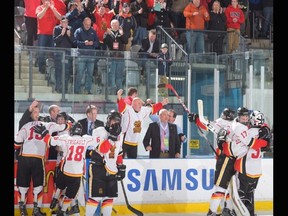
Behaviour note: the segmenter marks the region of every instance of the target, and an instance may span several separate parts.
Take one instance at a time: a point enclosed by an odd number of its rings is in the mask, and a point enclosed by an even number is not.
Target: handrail
[[[185,55],[186,56],[188,56],[188,53],[174,40],[172,36],[171,38],[171,36],[163,27],[159,25],[159,26],[156,27],[160,29],[161,29],[162,32],[176,45]]]

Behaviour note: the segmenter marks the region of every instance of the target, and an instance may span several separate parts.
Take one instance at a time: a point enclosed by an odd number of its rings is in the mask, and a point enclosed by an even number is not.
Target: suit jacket
[[[150,45],[150,43],[149,38],[144,38],[141,43],[142,43],[141,46],[140,50],[139,51],[140,55],[142,52],[143,54],[147,54],[147,50],[149,49]],[[158,39],[157,38],[153,44],[153,47],[151,53],[157,53],[157,55],[160,51],[160,44]],[[154,57],[149,56],[152,58]]]
[[[145,151],[147,146],[151,145],[152,149],[149,153],[149,158],[159,158],[160,156],[161,146],[160,131],[160,127],[157,121],[152,123],[150,123],[143,140],[143,144],[145,149]],[[178,153],[180,154],[181,145],[179,137],[177,132],[177,128],[176,124],[174,124],[168,123],[169,133],[169,158],[175,158],[175,154]]]
[[[86,118],[84,118],[77,121],[82,125],[82,132],[81,136],[86,135],[84,134],[88,134],[88,119]],[[100,120],[95,119],[97,120],[94,123],[94,129],[101,126],[104,126],[104,122]],[[91,153],[91,150],[87,150],[86,153],[86,159],[91,158],[90,151]]]
[[[88,134],[88,119],[86,118],[84,118],[77,121],[82,125],[82,132],[81,136],[86,135],[84,134]],[[95,119],[97,120],[94,123],[94,129],[101,126],[104,126],[104,122],[100,120]]]

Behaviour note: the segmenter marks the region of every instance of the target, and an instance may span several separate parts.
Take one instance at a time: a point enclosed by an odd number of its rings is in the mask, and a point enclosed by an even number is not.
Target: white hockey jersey
[[[87,135],[82,136],[82,137],[78,135],[71,136],[67,134],[63,134],[63,135],[51,137],[50,141],[50,145],[53,146],[60,146],[63,152],[63,156],[62,161],[60,164],[60,168],[62,172],[66,175],[76,177],[81,177],[83,174],[85,167],[84,168],[85,162],[85,157],[88,146],[92,146],[95,148],[97,144],[96,140],[91,136]]]
[[[34,132],[34,126],[41,124],[45,125],[46,128],[49,132],[49,134],[52,134],[53,132],[62,131],[66,129],[66,124],[57,124],[54,122],[47,122],[37,121],[33,121],[27,123],[20,129],[15,138],[15,143],[23,143],[21,152],[19,153],[23,156],[42,158],[45,156],[46,152],[47,146],[45,142],[42,138],[40,134]]]
[[[109,139],[108,138],[109,134],[104,127],[99,127],[95,129],[94,129],[92,134],[93,138],[97,141],[97,148],[95,148],[95,151],[100,154],[103,158],[107,172],[111,174],[115,174],[118,172],[117,165],[117,159],[120,152],[122,152],[122,148],[123,136],[122,132],[118,137],[118,141],[113,141]],[[109,148],[108,152],[101,152],[101,145],[107,145],[107,143]]]

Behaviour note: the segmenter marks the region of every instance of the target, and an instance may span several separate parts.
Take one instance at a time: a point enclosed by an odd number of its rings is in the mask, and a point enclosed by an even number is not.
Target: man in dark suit
[[[96,106],[91,104],[87,106],[86,111],[86,116],[88,117],[78,120],[78,121],[82,126],[82,132],[81,136],[87,134],[92,136],[92,133],[93,129],[98,128],[96,127],[104,126],[104,122],[100,120],[97,119],[98,110]],[[89,158],[91,158],[90,154],[89,154],[91,150],[87,150],[86,155],[86,159]]]
[[[160,51],[160,44],[156,34],[156,29],[151,29],[150,31],[149,29],[148,37],[143,39],[141,42],[141,47],[138,52],[140,60],[141,58],[142,60],[140,64],[141,74],[142,75],[144,75],[144,71],[146,70],[145,65],[150,64],[151,64],[151,62],[146,60],[151,59],[156,59]]]
[[[149,154],[149,158],[180,158],[180,152],[181,146],[179,137],[177,132],[177,128],[176,124],[172,124],[168,122],[168,111],[165,109],[161,109],[159,112],[159,121],[157,122],[150,123],[143,140],[143,144],[146,151],[150,151]]]

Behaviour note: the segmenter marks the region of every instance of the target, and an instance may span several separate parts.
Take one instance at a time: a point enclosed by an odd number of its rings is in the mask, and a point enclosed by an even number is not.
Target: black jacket
[[[146,151],[146,147],[150,145],[151,142],[151,145],[152,149],[149,153],[149,158],[160,158],[161,143],[160,136],[160,127],[157,121],[156,122],[150,123],[143,140],[143,144]],[[168,123],[169,131],[169,158],[175,158],[175,154],[178,153],[180,154],[181,145],[177,131],[177,126],[174,124]]]

